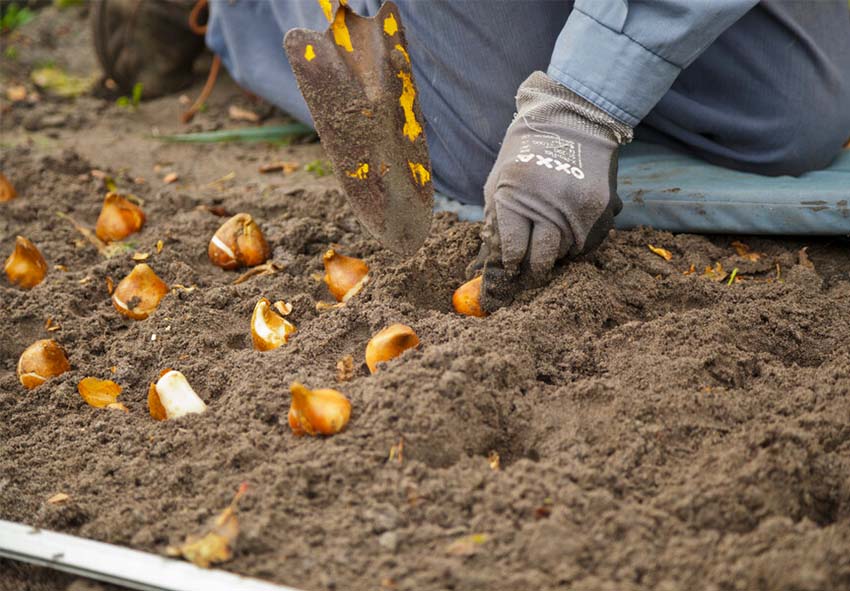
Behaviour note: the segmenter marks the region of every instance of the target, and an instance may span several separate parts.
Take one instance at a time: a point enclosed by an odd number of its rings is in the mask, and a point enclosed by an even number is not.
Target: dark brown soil
[[[438,214],[427,245],[411,260],[399,261],[360,231],[334,181],[301,171],[287,177],[256,174],[257,165],[272,160],[311,161],[321,154],[318,146],[231,145],[192,147],[160,144],[147,137],[152,128],[179,130],[177,97],[166,97],[131,111],[94,97],[65,102],[44,96],[33,106],[3,102],[2,169],[19,190],[18,200],[0,206],[0,253],[5,257],[19,233],[36,242],[52,268],[45,282],[28,292],[0,283],[0,517],[157,553],[203,526],[246,480],[252,488],[239,507],[242,530],[235,557],[222,568],[310,590],[422,589],[725,590],[821,590],[850,588],[850,256],[847,241],[740,239],[765,256],[753,263],[736,256],[731,237],[702,237],[645,230],[615,233],[595,255],[559,268],[550,286],[526,294],[513,306],[482,320],[453,314],[450,299],[478,245],[478,227]],[[283,271],[233,286],[237,273],[216,269],[206,258],[207,243],[222,220],[200,205],[250,212],[259,222]],[[104,259],[56,211],[92,226],[105,191],[90,169],[104,169],[143,201],[149,222],[121,254]],[[344,390],[354,405],[350,426],[333,438],[295,438],[285,423],[292,380]],[[166,282],[197,288],[170,294],[147,321],[129,322],[112,309],[104,281],[127,274],[135,250],[152,252],[148,262]],[[331,296],[311,275],[322,270],[321,254],[331,243],[371,264],[373,280],[347,307],[318,314],[314,304]],[[156,423],[147,413],[146,388],[165,366],[181,370],[209,406],[208,413]],[[299,332],[287,346],[267,354],[253,351],[248,328],[251,309],[261,296],[292,302]],[[50,336],[65,345],[73,370],[30,392],[14,376],[18,356],[32,341]],[[46,9],[23,32],[35,39],[63,25],[74,34],[55,35],[54,60],[81,73],[94,68],[77,15]],[[423,345],[370,376],[362,360],[369,335],[395,321],[413,326]],[[0,560],[0,589],[103,589],[69,577]],[[91,375],[118,381],[129,414],[88,407],[75,390],[80,378]],[[247,100],[225,80],[193,128],[228,126],[227,104]],[[20,41],[21,57],[3,62],[3,84],[23,82],[36,59]],[[699,277],[702,269],[719,261],[744,279],[732,285]],[[336,362],[347,353],[356,358],[356,377],[349,383],[336,382]],[[23,125],[51,113],[66,117],[61,126],[29,132]],[[388,460],[389,450],[404,438],[404,461]],[[650,242],[674,253],[669,263],[648,250]],[[486,534],[481,544],[451,545],[470,534]],[[65,505],[45,502],[58,491],[72,497]],[[493,472],[486,457],[495,450],[502,469]],[[806,245],[814,268],[801,264],[799,250]],[[180,181],[166,186],[160,179],[173,169]],[[48,316],[62,329],[46,332]]]

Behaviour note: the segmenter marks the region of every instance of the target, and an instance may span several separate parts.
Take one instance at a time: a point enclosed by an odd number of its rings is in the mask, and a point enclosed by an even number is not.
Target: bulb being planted
[[[0,202],[6,202],[16,198],[17,194],[15,188],[7,178],[7,177],[0,172]]]
[[[377,372],[379,363],[388,361],[397,357],[407,350],[418,346],[420,342],[415,332],[408,326],[401,324],[393,324],[374,335],[367,345],[365,356],[367,365],[372,374]]]
[[[148,264],[142,263],[136,265],[128,275],[118,283],[112,294],[112,303],[118,312],[134,320],[142,320],[148,317],[158,306],[161,300],[169,291],[168,287],[154,272]]]
[[[39,386],[49,379],[60,375],[70,370],[70,364],[62,347],[55,341],[51,339],[37,340],[22,353],[17,366],[17,375],[22,385],[28,389],[33,389]]]
[[[145,222],[145,214],[141,208],[124,197],[114,192],[110,192],[106,195],[95,229],[97,237],[106,242],[122,240],[131,234],[140,231]]]
[[[325,272],[324,280],[335,299],[339,302],[347,301],[351,297],[357,293],[368,280],[369,267],[363,260],[339,254],[331,247],[323,256]]]
[[[453,306],[456,312],[465,315],[479,317],[485,317],[489,314],[482,309],[480,302],[482,283],[482,277],[479,276],[460,286],[454,293],[452,299]]]
[[[310,390],[298,382],[293,382],[290,387],[292,401],[288,416],[289,425],[295,435],[332,435],[341,431],[349,421],[351,409],[351,405],[348,399],[341,393],[332,389],[326,389]]]
[[[296,326],[284,318],[291,312],[292,306],[281,301],[276,302],[273,306],[267,298],[261,298],[255,306],[251,320],[251,332],[254,349],[261,351],[267,351],[275,349],[286,343],[291,335],[297,331]]]
[[[266,262],[270,255],[270,249],[259,227],[248,213],[240,213],[233,216],[218,229],[210,242],[208,249],[208,255],[212,263],[224,269],[229,270],[245,266],[253,267]]]
[[[17,235],[14,252],[6,259],[4,270],[10,282],[24,289],[31,289],[40,283],[47,274],[47,265],[44,258],[36,246],[29,239]]]
[[[207,406],[194,391],[183,374],[177,370],[168,369],[163,371],[157,383],[151,383],[148,393],[148,403],[151,416],[157,420],[174,419],[190,414],[199,414],[206,411]]]

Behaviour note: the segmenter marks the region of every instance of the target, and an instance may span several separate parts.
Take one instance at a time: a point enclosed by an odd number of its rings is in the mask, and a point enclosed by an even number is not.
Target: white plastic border
[[[294,589],[218,570],[202,569],[190,563],[171,559],[165,557],[73,536],[35,528],[23,524],[0,520],[0,557],[26,562],[141,591],[299,591]]]

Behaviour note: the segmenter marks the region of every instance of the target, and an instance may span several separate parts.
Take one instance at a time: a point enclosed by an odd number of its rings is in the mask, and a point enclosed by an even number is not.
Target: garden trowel
[[[412,255],[425,241],[430,227],[433,199],[430,164],[422,116],[401,20],[397,7],[391,2],[385,2],[375,17],[363,18],[352,11],[343,0],[317,0],[331,25],[324,33],[303,29],[293,29],[286,34],[284,46],[301,91],[309,108],[322,144],[359,220],[384,246],[402,255]]]

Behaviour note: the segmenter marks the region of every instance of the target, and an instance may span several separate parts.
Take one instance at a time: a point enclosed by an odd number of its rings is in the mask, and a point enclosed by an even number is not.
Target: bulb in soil
[[[213,264],[227,270],[234,269],[245,266],[253,267],[266,262],[270,255],[270,249],[259,227],[248,213],[240,213],[235,215],[223,224],[216,232],[210,242],[208,249],[208,256]]]
[[[339,302],[346,300],[349,293],[355,293],[355,289],[359,289],[368,277],[369,268],[363,260],[339,254],[332,248],[326,251],[323,257],[325,272],[324,280],[335,299]]]
[[[273,306],[267,298],[261,298],[255,306],[251,320],[251,332],[254,348],[259,351],[267,351],[275,349],[286,343],[291,334],[296,332],[298,328],[283,317],[290,313],[292,309],[291,305],[278,301]]]
[[[124,197],[114,192],[109,192],[106,196],[95,228],[97,237],[106,242],[122,240],[131,234],[140,231],[145,222],[145,215],[141,208]]]
[[[36,246],[29,239],[17,235],[14,252],[6,259],[4,270],[10,282],[24,289],[30,289],[39,284],[47,274],[47,265],[44,258]]]
[[[36,388],[49,379],[62,374],[70,370],[70,364],[64,351],[58,343],[51,339],[38,340],[31,345],[22,353],[17,366],[17,375],[22,385],[28,389]]]
[[[351,405],[348,399],[341,393],[332,389],[309,390],[300,383],[294,382],[290,388],[292,400],[288,416],[289,425],[295,435],[332,435],[341,431],[346,425],[350,417]]]
[[[0,202],[5,202],[13,200],[18,196],[14,187],[5,175],[0,171]]]
[[[116,401],[122,390],[121,386],[110,380],[102,380],[92,377],[86,377],[81,380],[78,385],[78,391],[82,398],[91,406],[98,408],[104,408],[113,407],[113,405],[122,405]]]
[[[372,374],[377,372],[379,363],[388,361],[397,357],[407,350],[418,346],[420,342],[412,328],[402,324],[393,324],[374,335],[367,345],[365,356],[367,365]]]
[[[175,419],[190,414],[199,414],[206,411],[207,406],[194,391],[183,374],[178,371],[169,369],[163,372],[158,381],[150,386],[148,396],[149,409],[152,417],[158,420]]]
[[[148,317],[158,306],[161,300],[169,291],[168,287],[154,272],[148,264],[142,263],[135,266],[131,272],[117,284],[112,294],[112,303],[118,312],[134,320],[142,320]]]
[[[452,299],[453,306],[456,312],[465,315],[479,317],[485,317],[489,314],[481,308],[480,301],[482,285],[482,277],[479,276],[460,286],[454,293]]]

